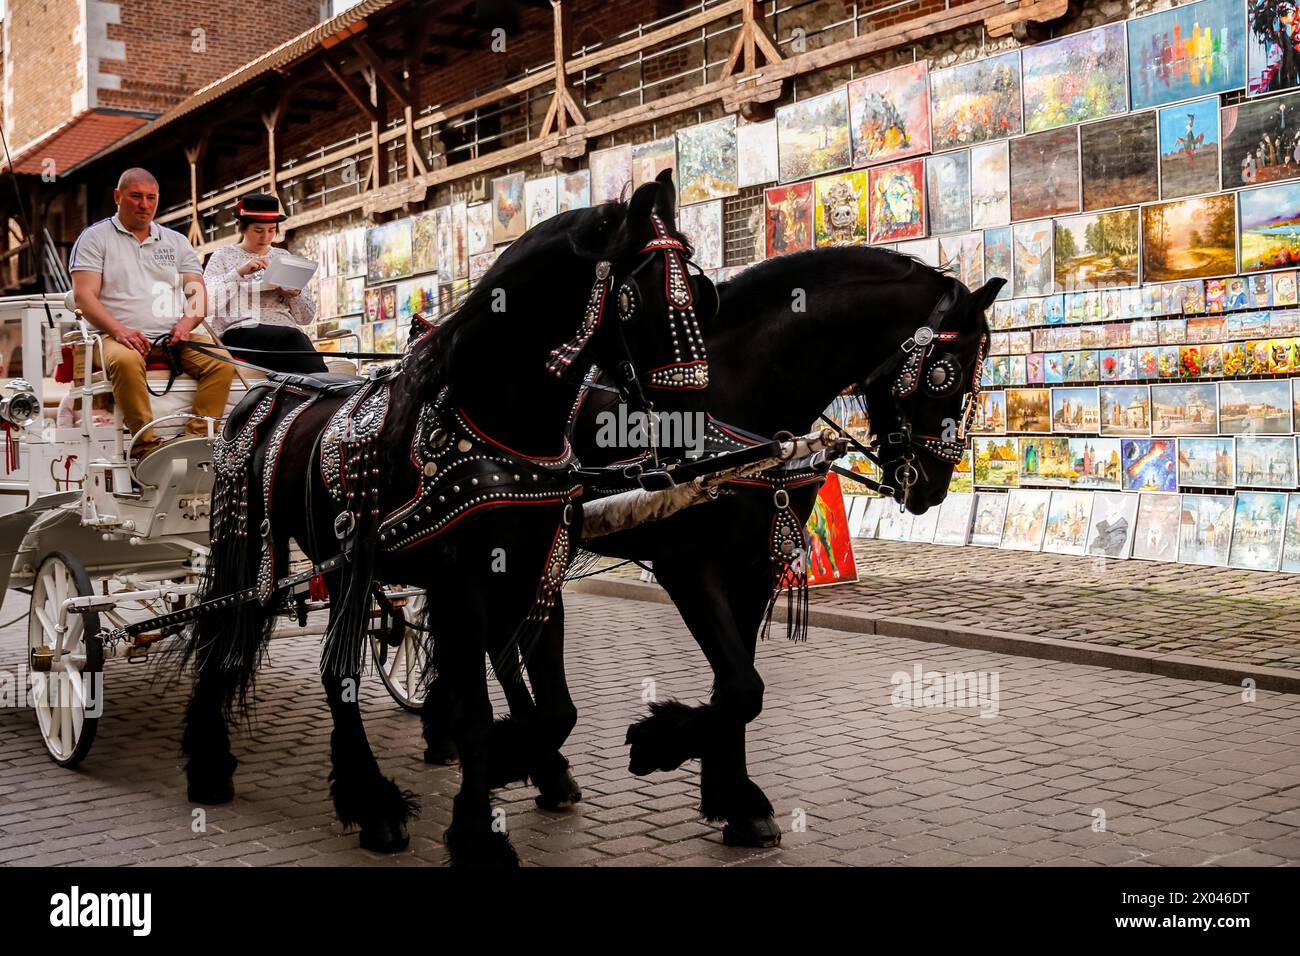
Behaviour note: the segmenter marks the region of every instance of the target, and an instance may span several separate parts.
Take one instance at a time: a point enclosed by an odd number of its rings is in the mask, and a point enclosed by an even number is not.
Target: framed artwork
[[[885,506],[881,511],[877,527],[876,537],[881,540],[898,541],[906,541],[909,535],[914,516],[907,512],[900,512],[897,506],[889,507],[889,502],[885,502]]]
[[[1097,492],[1092,495],[1093,500],[1088,531],[1086,554],[1116,559],[1128,559],[1132,551],[1140,495],[1109,492]]]
[[[434,211],[430,210],[411,217],[411,272],[417,275],[436,271],[438,267],[437,222]]]
[[[1178,561],[1179,539],[1179,528],[1181,512],[1178,495],[1141,494],[1139,498],[1137,514],[1134,529],[1132,556],[1139,559],[1170,562]]]
[[[929,85],[926,60],[853,80],[848,85],[849,108],[853,166],[863,166],[894,161],[929,152],[931,147]]]
[[[1185,436],[1214,435],[1219,433],[1217,386],[1214,382],[1202,383],[1172,384],[1155,384],[1151,385],[1152,417],[1152,436]]]
[[[1131,108],[1137,110],[1245,86],[1246,68],[1245,19],[1242,15],[1242,0],[1200,0],[1128,21],[1128,65]]]
[[[806,251],[813,247],[813,182],[803,182],[789,185],[772,187],[765,190],[765,212],[766,256],[770,258],[792,252]]]
[[[974,484],[978,487],[1016,487],[1019,482],[1019,456],[1016,440],[1012,438],[987,438],[973,437],[972,442],[972,455]]]
[[[1294,489],[1297,485],[1296,474],[1296,440],[1290,436],[1237,436],[1235,453],[1235,484],[1240,487]]]
[[[1172,199],[1215,191],[1220,188],[1220,138],[1218,97],[1211,97],[1159,109],[1160,173],[1161,199]]]
[[[1295,573],[1300,572],[1300,494],[1293,493],[1288,495],[1288,509],[1283,538],[1283,546],[1281,562],[1281,571]]]
[[[972,453],[968,448],[963,454],[951,474],[948,489],[949,494],[958,493],[968,493],[973,491],[973,476]]]
[[[688,237],[694,250],[694,261],[703,269],[718,269],[724,265],[723,212],[721,199],[714,201],[679,207],[677,211],[677,225],[680,231]]]
[[[1000,434],[1006,432],[1006,391],[995,389],[986,389],[981,391],[976,399],[976,406],[972,431],[984,434]]]
[[[975,496],[971,493],[950,492],[938,508],[938,517],[933,539],[933,543],[954,546],[963,546],[967,544],[970,535]]]
[[[1018,438],[1019,468],[1019,485],[1046,485],[1064,487],[1069,486],[1071,475],[1070,468],[1071,464],[1069,438],[1053,437]]]
[[[1059,218],[1054,220],[1054,280],[1057,287],[1067,292],[1075,290],[1133,286],[1138,284],[1139,224],[1137,208]]]
[[[399,351],[398,342],[397,321],[396,318],[382,319],[373,324],[373,339],[375,352],[383,353],[395,353]]]
[[[468,208],[465,202],[451,204],[452,254],[453,269],[451,277],[452,281],[467,279],[469,270],[469,233]]]
[[[1252,95],[1271,93],[1293,88],[1300,84],[1300,23],[1293,0],[1246,0],[1247,32],[1247,94]]]
[[[814,242],[817,247],[865,244],[868,237],[868,214],[867,175],[865,170],[820,178],[815,181],[816,199],[814,226]]]
[[[410,275],[412,264],[412,235],[411,220],[406,218],[370,227],[366,230],[367,260],[366,275],[368,284],[374,284]]]
[[[1083,125],[1080,130],[1082,209],[1086,211],[1153,201],[1159,198],[1159,176],[1156,157],[1157,127],[1155,113],[1147,111]]]
[[[1091,492],[1066,490],[1052,492],[1043,541],[1042,550],[1047,553],[1082,555],[1086,552],[1090,518],[1093,505],[1093,496]]]
[[[1053,224],[1049,219],[1035,222],[1017,223],[1012,226],[1013,252],[1013,295],[1017,297],[1043,295],[1053,291]]]
[[[738,126],[736,131],[738,160],[737,167],[737,185],[742,188],[776,182],[779,177],[779,170],[776,120],[758,123],[748,123]]]
[[[970,541],[972,545],[997,548],[1001,543],[1008,503],[1008,494],[995,492],[976,492],[971,527]]]
[[[940,268],[952,272],[964,284],[972,290],[984,284],[984,253],[982,232],[970,232],[959,235],[946,236],[939,239],[939,250]]]
[[[738,191],[736,117],[732,115],[714,121],[676,131],[677,190],[679,203],[688,204],[737,195]]]
[[[1125,75],[1126,56],[1124,23],[1118,22],[1025,47],[1021,52],[1022,66],[1025,128],[1027,132],[1040,131],[1124,112],[1127,107]]]
[[[849,167],[852,157],[849,124],[848,94],[844,87],[779,108],[776,113],[780,181],[787,182],[819,175]]]
[[[634,189],[645,183],[652,182],[663,170],[674,170],[674,186],[680,189],[680,180],[677,173],[676,136],[667,136],[658,139],[632,144],[632,185]]]
[[[588,168],[570,173],[559,175],[558,210],[560,212],[589,207],[591,203],[591,173]]]
[[[870,241],[874,243],[920,238],[925,235],[924,160],[916,159],[891,165],[871,168],[868,173]]]
[[[447,283],[453,279],[456,265],[455,233],[452,223],[452,206],[444,206],[433,209],[437,247],[436,257],[438,265],[438,277],[441,282]]]
[[[828,475],[818,494],[813,510],[805,527],[807,554],[808,582],[810,587],[855,581],[857,574],[845,507],[838,475]]]
[[[497,249],[490,248],[483,252],[471,255],[469,266],[469,278],[472,283],[476,283],[492,268],[504,247]]]
[[[1121,439],[1121,453],[1123,468],[1122,485],[1124,491],[1177,492],[1176,442],[1171,439],[1139,439]]]
[[[1263,271],[1300,264],[1300,182],[1286,182],[1240,191],[1239,197],[1240,239],[1240,267],[1243,272]]]
[[[968,150],[959,150],[927,157],[925,161],[926,181],[926,196],[928,204],[929,231],[932,235],[965,231],[971,229],[971,213],[970,154]]]
[[[1235,568],[1270,571],[1279,570],[1282,555],[1288,495],[1280,492],[1239,492],[1236,496],[1228,564]]]
[[[1014,489],[1008,493],[1006,515],[1000,547],[1004,549],[1034,551],[1041,550],[1050,504],[1052,492],[1047,490],[1027,489]]]
[[[554,175],[538,179],[528,180],[525,184],[526,227],[531,228],[541,222],[557,214],[559,210],[558,178]]]
[[[1197,495],[1181,495],[1178,560],[1183,563],[1201,565],[1226,566],[1228,562],[1234,506],[1233,496]]]
[[[854,537],[871,538],[877,538],[881,518],[891,503],[879,497],[874,497],[867,500],[867,505],[855,527],[850,529],[854,532]]]
[[[1010,190],[1008,145],[1004,140],[972,147],[970,151],[970,212],[972,228],[981,228],[1003,226],[1010,222]]]
[[[899,254],[912,256],[925,264],[937,269],[939,265],[939,240],[932,238],[897,242],[893,248]]]
[[[1256,101],[1250,101],[1222,109],[1220,114],[1221,132],[1221,182],[1223,190],[1300,178],[1300,158],[1295,154],[1300,142],[1300,92]]]
[[[1292,381],[1280,380],[1226,381],[1219,383],[1218,401],[1220,429],[1223,434],[1290,434],[1292,430]]]
[[[1151,422],[1149,385],[1106,385],[1099,389],[1100,415],[1100,435],[1129,436],[1149,435]],[[1104,376],[1106,367],[1104,357],[1102,361]]]
[[[525,187],[525,174],[521,172],[492,179],[492,244],[509,243],[522,235],[526,228]]]
[[[1050,390],[1045,388],[1008,389],[1007,396],[1007,428],[1009,432],[1046,434],[1051,432],[1051,405]]]
[[[1178,482],[1181,487],[1233,489],[1235,478],[1234,453],[1234,441],[1230,438],[1183,438],[1178,440]]]
[[[622,198],[624,189],[632,182],[632,154],[630,144],[624,144],[589,153],[588,161],[590,176],[590,204],[594,205],[606,202],[616,201]]]
[[[1011,217],[1013,221],[1080,212],[1080,164],[1078,127],[1072,126],[1012,139],[1009,144]]]
[[[1071,387],[1051,389],[1052,413],[1052,432],[1059,433],[1093,434],[1098,431],[1100,420],[1098,389],[1094,387]]]
[[[1142,207],[1142,281],[1157,282],[1227,275],[1236,272],[1236,203],[1233,194],[1220,194],[1200,198],[1158,203]]]
[[[493,244],[492,236],[493,232],[493,203],[482,203],[467,207],[467,248],[470,256],[490,251]]]
[[[1070,487],[1085,489],[1094,488],[1119,490],[1122,486],[1122,464],[1120,440],[1115,438],[1069,438],[1070,456]]]
[[[1012,231],[1010,227],[984,230],[984,273],[987,280],[994,277],[1002,278],[1007,281],[998,294],[998,300],[1009,299],[1012,293]]]
[[[919,543],[932,543],[936,531],[939,511],[938,507],[931,507],[920,515],[915,516],[908,536],[909,541]]]
[[[1022,116],[1020,50],[970,62],[930,73],[930,93],[932,146],[933,150],[943,150],[1018,135],[1023,129]]]

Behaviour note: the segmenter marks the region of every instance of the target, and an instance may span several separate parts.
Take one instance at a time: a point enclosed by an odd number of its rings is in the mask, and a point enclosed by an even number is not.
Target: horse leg
[[[569,763],[559,751],[577,722],[577,712],[569,692],[564,667],[564,615],[563,600],[559,595],[543,633],[527,664],[528,676],[536,697],[536,704],[530,743],[531,753],[529,776],[540,791],[535,801],[542,809],[555,810],[581,801],[582,793],[570,770]]]
[[[233,775],[238,762],[231,752],[227,718],[228,709],[235,692],[237,683],[215,658],[209,657],[199,666],[187,708],[182,743],[183,754],[187,757],[186,766],[188,799],[193,803],[214,804],[227,803],[233,799]]]

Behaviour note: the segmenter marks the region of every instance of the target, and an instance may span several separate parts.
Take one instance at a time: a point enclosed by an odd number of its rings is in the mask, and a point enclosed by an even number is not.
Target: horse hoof
[[[773,816],[749,818],[733,822],[729,821],[723,830],[723,841],[726,846],[736,847],[765,848],[775,847],[781,843],[781,832]]]
[[[374,852],[390,854],[405,850],[409,844],[409,837],[405,824],[400,821],[380,821],[370,826],[363,826],[360,833],[360,843],[363,848]]]
[[[451,765],[458,762],[458,753],[454,743],[450,741],[440,741],[433,743],[427,744],[424,754],[424,762],[439,765]]]
[[[505,834],[492,831],[470,831],[464,835],[453,825],[444,833],[444,843],[449,852],[450,864],[454,867],[483,868],[510,868],[520,866],[517,855]]]
[[[537,806],[545,810],[560,810],[582,801],[582,792],[567,765],[549,781],[536,781],[540,793],[535,799]]]
[[[226,804],[232,801],[234,796],[233,781],[228,779],[217,781],[192,781],[188,784],[187,793],[188,798],[191,803],[214,805]]]

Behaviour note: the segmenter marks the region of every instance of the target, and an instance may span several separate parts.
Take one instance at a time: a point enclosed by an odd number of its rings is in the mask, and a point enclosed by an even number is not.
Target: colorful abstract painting
[[[1160,282],[1231,274],[1237,271],[1236,250],[1236,201],[1231,193],[1178,201],[1142,206],[1142,278],[1144,282]]]
[[[1012,227],[1013,247],[1013,293],[1016,297],[1043,295],[1053,291],[1052,275],[1053,263],[1053,225],[1049,219],[1036,222],[1017,223]]]
[[[1055,219],[1054,224],[1054,276],[1057,287],[1065,291],[1133,286],[1138,284],[1139,236],[1138,212],[1135,208]]]
[[[1241,0],[1199,0],[1128,22],[1128,65],[1131,108],[1137,110],[1243,87],[1246,79],[1246,33]]]
[[[1239,198],[1241,272],[1269,270],[1300,264],[1300,182],[1287,182],[1240,191]]]
[[[847,89],[839,89],[782,107],[776,110],[780,181],[787,182],[831,172],[850,166],[852,157]]]
[[[772,119],[767,122],[742,124],[737,129],[737,149],[738,153],[737,184],[742,188],[776,182],[779,177],[779,164],[776,121]]]
[[[1121,450],[1123,470],[1122,482],[1124,491],[1149,491],[1172,492],[1177,490],[1176,442],[1171,439],[1125,439],[1121,441]]]
[[[1072,126],[1012,139],[1009,145],[1011,202],[1011,214],[1013,221],[1080,212],[1080,165],[1078,127]]]
[[[848,84],[853,165],[862,166],[894,161],[929,152],[931,147],[929,90],[926,60],[857,79]]]
[[[1252,95],[1276,92],[1300,86],[1300,13],[1294,0],[1246,0],[1247,28],[1247,92]]]
[[[928,205],[929,231],[932,235],[964,231],[971,228],[970,154],[968,150],[958,150],[925,158],[926,182],[926,196]]]
[[[805,527],[805,534],[808,545],[807,564],[809,587],[856,581],[857,573],[844,503],[838,475],[830,474],[819,491],[813,510]]]
[[[402,219],[371,227],[367,231],[367,284],[373,284],[410,275],[412,264],[412,231],[410,219]]]
[[[859,171],[816,179],[814,243],[819,247],[865,244],[868,236],[868,205],[867,172]]]
[[[772,187],[765,190],[765,204],[766,256],[770,258],[792,252],[806,251],[813,247],[813,185],[810,181],[783,186]]]
[[[1125,26],[1119,22],[1025,47],[1022,51],[1022,63],[1025,130],[1035,132],[1123,112],[1127,106],[1125,79]]]
[[[559,194],[558,211],[563,212],[575,209],[590,207],[591,203],[591,170],[579,170],[571,173],[559,175]]]
[[[874,243],[919,238],[925,235],[924,161],[917,159],[891,165],[871,168],[869,172],[869,207],[870,241]]]
[[[1189,495],[1181,496],[1178,560],[1182,563],[1217,566],[1226,566],[1228,562],[1234,507],[1233,496]]]
[[[1022,131],[1020,51],[1011,52],[930,73],[932,149],[941,150],[1017,135]]]
[[[676,130],[677,187],[679,203],[688,204],[737,195],[737,156],[736,117],[732,115],[712,122]]]
[[[492,240],[493,244],[510,242],[522,235],[527,227],[527,215],[525,205],[525,174],[520,172],[492,179]]]
[[[1153,201],[1159,198],[1159,182],[1156,154],[1156,115],[1152,112],[1143,112],[1080,126],[1081,148],[1082,210],[1095,210]]]
[[[1115,559],[1127,559],[1131,555],[1140,496],[1131,494],[1104,492],[1095,492],[1093,496],[1086,550],[1087,554]]]
[[[709,202],[679,207],[677,217],[677,227],[691,242],[694,252],[693,258],[700,268],[708,270],[721,268],[724,263],[723,228],[723,212],[721,199]]]
[[[590,152],[588,159],[590,175],[590,203],[594,205],[618,200],[623,198],[625,188],[630,188],[632,176],[632,155],[630,143]]]
[[[659,174],[665,170],[674,170],[674,184],[680,187],[680,181],[677,177],[676,137],[668,136],[663,138],[632,144],[632,183],[634,189],[645,183],[654,181]]]
[[[1220,188],[1219,119],[1218,97],[1212,97],[1160,109],[1159,116],[1161,198],[1170,199],[1216,191]]]
[[[525,185],[526,226],[530,228],[558,213],[559,207],[558,177],[548,176],[543,178],[528,180]]]
[[[996,142],[973,147],[970,151],[970,182],[971,186],[970,211],[972,228],[980,228],[1002,226],[1010,222],[1010,190],[1008,145],[1004,142]]]

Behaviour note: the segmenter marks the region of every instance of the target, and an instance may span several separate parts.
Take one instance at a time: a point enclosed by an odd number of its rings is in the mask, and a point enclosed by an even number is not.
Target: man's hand
[[[149,339],[140,331],[129,327],[119,322],[109,333],[113,339],[122,344],[134,349],[147,357],[151,347]]]
[[[188,339],[191,333],[198,323],[198,320],[187,318],[181,318],[172,328],[169,340],[169,345],[174,346],[180,342]]]

